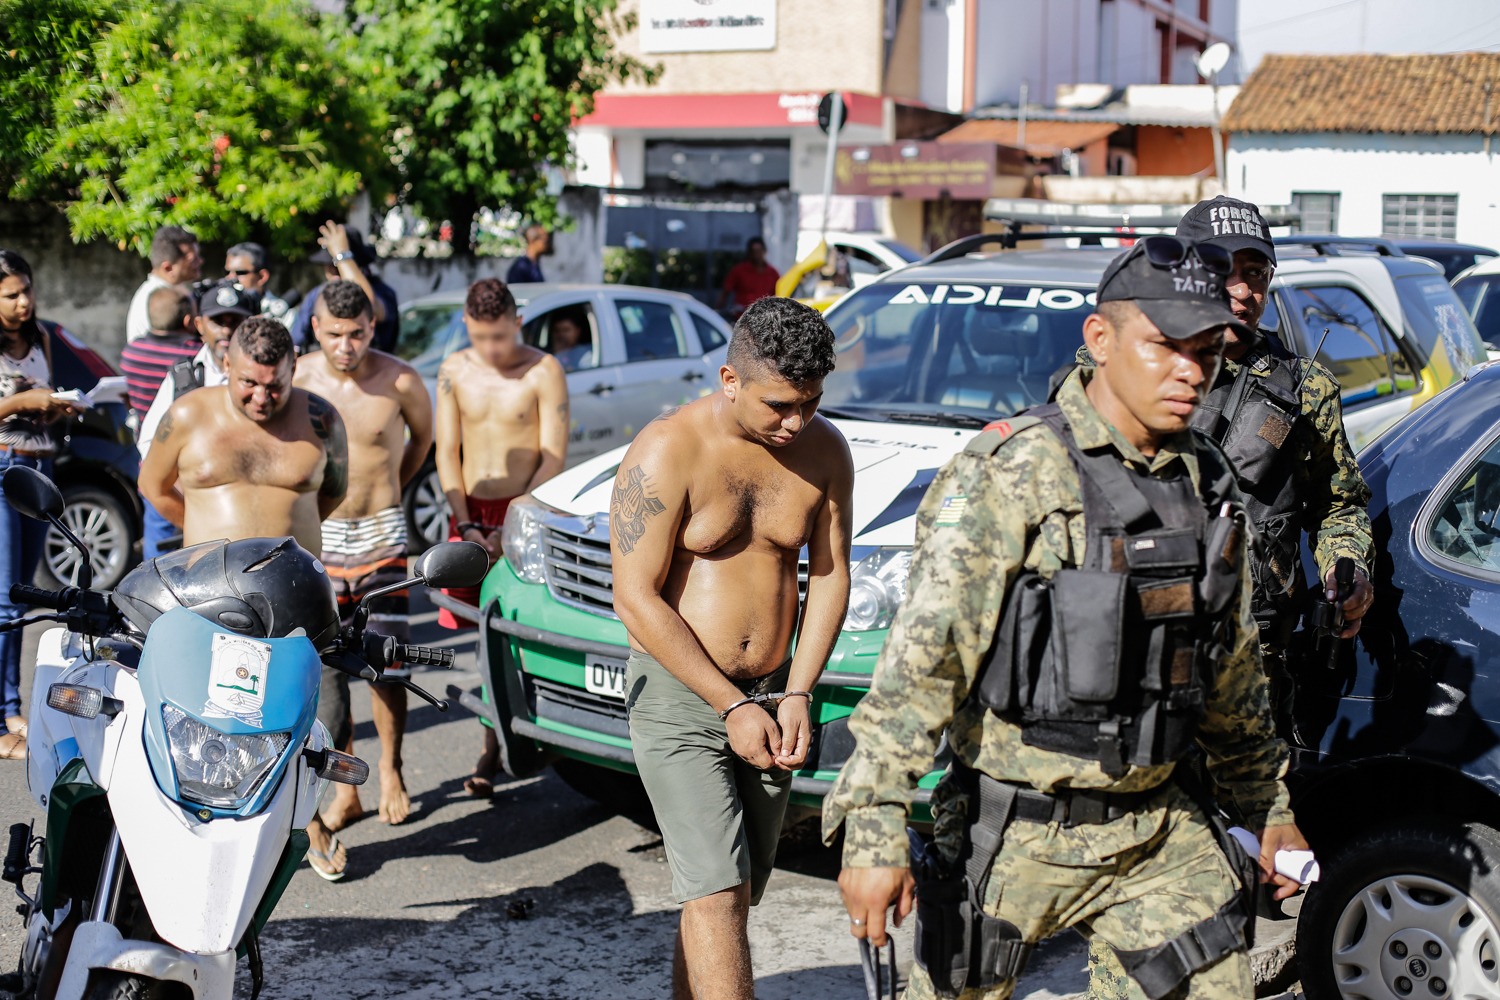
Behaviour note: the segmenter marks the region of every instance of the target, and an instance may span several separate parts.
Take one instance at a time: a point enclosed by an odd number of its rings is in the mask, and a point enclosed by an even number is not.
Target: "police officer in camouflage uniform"
[[[1273,729],[1253,616],[1246,518],[1227,458],[1188,422],[1218,372],[1227,328],[1248,337],[1223,288],[1233,264],[1228,252],[1171,237],[1151,237],[1116,259],[1100,281],[1097,311],[1085,321],[1084,338],[1098,365],[1070,374],[1053,403],[991,426],[940,471],[921,506],[907,599],[885,645],[870,690],[849,721],[857,745],[824,805],[824,839],[845,833],[841,887],[854,935],[883,944],[887,908],[895,904],[897,922],[918,905],[917,958],[906,997],[1007,998],[1035,942],[1069,926],[1115,949],[1133,996],[1251,997],[1253,989],[1245,950],[1243,889],[1268,876],[1287,897],[1296,885],[1270,871],[1277,848],[1304,848],[1282,780],[1289,754]],[[1261,838],[1261,858],[1235,860],[1225,849],[1218,809],[1176,763],[1201,744],[1218,801]],[[955,762],[933,793],[934,841],[909,848],[905,826],[917,779],[928,769],[945,733]]]
[[[1177,236],[1218,245],[1233,254],[1234,269],[1226,284],[1233,312],[1253,333],[1249,338],[1232,329],[1225,336],[1225,364],[1191,423],[1223,446],[1235,463],[1249,513],[1259,533],[1262,548],[1252,562],[1254,584],[1253,610],[1260,628],[1262,655],[1280,731],[1298,743],[1292,711],[1293,682],[1285,657],[1290,636],[1308,603],[1300,553],[1303,530],[1308,534],[1327,600],[1335,598],[1334,567],[1340,556],[1354,560],[1354,590],[1345,603],[1343,639],[1354,636],[1375,595],[1368,579],[1374,543],[1367,511],[1370,496],[1343,427],[1339,382],[1326,367],[1291,353],[1272,332],[1259,329],[1277,260],[1268,227],[1255,204],[1221,196],[1194,205],[1178,226]],[[1080,363],[1091,364],[1086,345],[1078,351]]]

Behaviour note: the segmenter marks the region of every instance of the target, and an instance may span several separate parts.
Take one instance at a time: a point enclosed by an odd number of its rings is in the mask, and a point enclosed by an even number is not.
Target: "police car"
[[[918,264],[890,272],[841,299],[826,315],[836,335],[837,368],[826,380],[821,409],[848,439],[856,467],[851,599],[842,630],[814,696],[815,747],[806,765],[793,779],[793,804],[816,811],[853,746],[846,719],[867,688],[879,653],[905,594],[918,505],[939,468],[989,422],[1046,400],[1051,376],[1074,357],[1098,280],[1117,248],[981,253],[984,237],[942,250]],[[482,589],[481,658],[492,702],[464,701],[500,728],[506,771],[519,776],[554,763],[558,772],[578,790],[616,807],[640,809],[646,800],[636,780],[623,700],[627,635],[613,609],[608,515],[611,486],[625,449],[616,448],[573,467],[512,505],[503,533],[504,559],[493,568]],[[1357,447],[1454,380],[1483,354],[1475,331],[1435,265],[1404,258],[1290,256],[1278,271],[1266,323],[1299,353],[1314,350],[1343,382],[1347,422]],[[919,784],[925,796],[947,762],[940,757]]]

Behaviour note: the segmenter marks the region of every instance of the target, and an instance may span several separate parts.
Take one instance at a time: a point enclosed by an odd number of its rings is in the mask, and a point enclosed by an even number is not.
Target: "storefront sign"
[[[911,199],[936,199],[946,195],[954,199],[983,199],[991,196],[995,179],[997,147],[993,144],[906,142],[887,145],[856,146],[839,150],[836,168],[838,194],[885,196],[896,195]]]
[[[683,52],[766,50],[776,48],[776,20],[777,0],[641,0],[639,14],[642,51],[649,54]]]

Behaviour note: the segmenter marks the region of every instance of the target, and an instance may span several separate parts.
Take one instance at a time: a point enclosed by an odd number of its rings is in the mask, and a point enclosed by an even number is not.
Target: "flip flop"
[[[27,722],[24,718],[18,717],[13,717],[18,720],[18,724],[13,724],[11,719],[6,719],[6,728],[10,734],[18,735],[24,738],[29,735],[29,727]]]
[[[475,775],[471,775],[464,783],[464,787],[474,799],[491,799],[494,791],[494,785],[492,780]]]
[[[330,841],[329,850],[326,854],[309,847],[306,854],[310,868],[320,877],[330,882],[335,882],[340,880],[345,876],[347,868],[347,855],[344,869],[333,872],[327,872],[312,862],[311,858],[317,858],[332,867],[333,863],[332,856],[337,852],[340,842],[336,834],[332,834]]]
[[[27,753],[27,742],[24,734],[14,733],[0,734],[0,759],[13,760],[25,760]]]

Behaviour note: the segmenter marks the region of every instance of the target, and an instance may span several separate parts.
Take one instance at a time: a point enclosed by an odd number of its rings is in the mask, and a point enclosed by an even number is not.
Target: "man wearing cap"
[[[881,653],[871,689],[849,720],[857,744],[824,805],[824,839],[845,833],[840,885],[854,935],[882,945],[892,904],[898,922],[918,906],[917,953],[907,997],[1007,998],[1035,943],[1068,926],[1109,947],[1145,997],[1251,997],[1245,897],[1257,881],[1275,881],[1279,898],[1296,889],[1270,865],[1277,848],[1304,848],[1282,779],[1289,753],[1272,726],[1250,597],[1247,521],[1227,458],[1190,423],[1221,363],[1226,330],[1249,331],[1232,311],[1224,283],[1234,264],[1221,248],[1165,236],[1144,239],[1109,265],[1082,333],[1097,366],[1073,371],[1052,402],[990,426],[939,472],[921,506],[907,599]],[[931,797],[935,838],[909,846],[905,828],[917,778],[927,771],[945,735],[954,763]],[[1217,812],[1183,760],[1201,745],[1220,806],[1232,806],[1261,843],[1260,857],[1251,860],[1216,828]]]
[[[1346,624],[1342,638],[1355,636],[1375,594],[1367,579],[1374,554],[1372,531],[1367,511],[1370,495],[1343,427],[1339,381],[1326,367],[1290,352],[1273,332],[1260,328],[1277,259],[1268,226],[1255,204],[1221,196],[1194,205],[1178,226],[1177,236],[1217,245],[1233,255],[1233,270],[1226,284],[1234,313],[1250,332],[1230,328],[1225,335],[1224,365],[1191,422],[1224,448],[1235,465],[1249,516],[1260,534],[1261,552],[1252,555],[1253,592],[1252,609],[1260,629],[1262,655],[1279,730],[1290,740],[1300,743],[1291,711],[1293,684],[1284,655],[1292,633],[1310,601],[1300,555],[1303,531],[1307,532],[1326,600],[1335,598],[1334,569],[1340,556],[1354,560],[1354,590],[1344,604]],[[1086,347],[1079,360],[1087,363]]]
[[[176,399],[196,388],[225,385],[227,381],[224,364],[230,341],[239,325],[248,317],[260,313],[259,293],[247,290],[230,279],[203,283],[193,288],[197,315],[192,320],[203,344],[190,361],[177,361],[158,386],[154,399],[141,420],[137,435],[138,449],[144,462],[161,421]],[[159,556],[161,544],[179,533],[179,529],[159,513],[142,495],[145,512],[143,527],[143,559]]]
[[[358,229],[329,221],[320,228],[320,250],[309,257],[309,261],[324,264],[325,283],[341,279],[351,281],[361,288],[373,305],[375,322],[372,347],[386,353],[394,351],[399,331],[398,302],[395,291],[373,274],[368,268],[377,258],[375,250],[365,243]],[[315,344],[311,323],[317,300],[324,286],[320,285],[309,292],[290,327],[294,342],[300,351]]]

